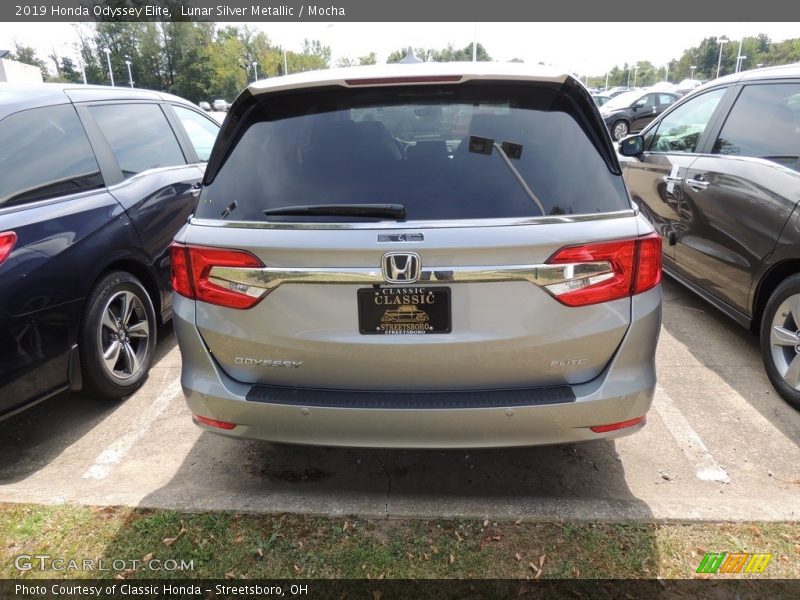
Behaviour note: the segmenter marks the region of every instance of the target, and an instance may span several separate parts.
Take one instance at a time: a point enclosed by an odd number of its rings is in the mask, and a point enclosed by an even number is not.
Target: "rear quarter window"
[[[541,202],[547,215],[589,214],[630,208],[620,175],[614,174],[586,132],[581,115],[554,87],[461,84],[457,86],[324,91],[271,98],[263,96],[248,115],[240,135],[214,178],[204,187],[196,213],[199,218],[218,219],[235,203],[229,219],[264,221],[263,210],[288,206],[326,204],[403,204],[409,220],[478,219],[541,216],[541,212],[525,191],[526,185]],[[484,141],[482,153],[468,143],[472,135]],[[514,148],[507,162],[497,146]],[[269,219],[298,221],[300,217],[273,217]],[[336,221],[360,220],[353,217],[335,217]]]
[[[2,170],[0,177],[0,207],[36,201],[103,187],[104,183],[94,154],[82,125],[72,105],[67,104],[28,110],[13,114],[0,121],[0,163]]]

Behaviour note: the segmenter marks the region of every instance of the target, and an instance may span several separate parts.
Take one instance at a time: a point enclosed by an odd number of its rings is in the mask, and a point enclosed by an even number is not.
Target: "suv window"
[[[13,114],[0,121],[0,164],[2,168],[0,179],[0,206],[24,203],[103,187],[104,183],[95,157],[83,127],[72,105],[69,104],[29,110]]]
[[[185,160],[177,140],[164,114],[158,104],[108,104],[91,106],[89,109],[106,138],[125,178],[151,168],[186,164]]]
[[[456,86],[394,87],[390,90],[360,89],[322,91],[255,99],[260,104],[246,113],[248,118],[220,170],[203,189],[196,213],[201,218],[218,219],[235,202],[234,220],[266,220],[263,210],[288,206],[322,204],[402,204],[409,220],[528,217],[542,214],[495,146],[508,142],[517,145],[510,162],[550,215],[596,213],[630,208],[620,177],[611,172],[603,157],[584,131],[584,120],[555,86],[515,86],[463,84]],[[482,144],[470,145],[470,135],[482,138]],[[298,221],[298,217],[268,217],[272,219]],[[335,217],[337,221],[358,219]]]
[[[667,94],[659,94],[659,104],[663,106],[672,105],[675,101],[675,97],[671,95]]]
[[[219,125],[208,118],[190,109],[181,106],[173,105],[172,107],[182,124],[197,154],[200,161],[204,162],[208,161],[210,155],[219,130]]]
[[[726,88],[720,88],[690,99],[665,116],[654,129],[650,130],[646,136],[644,145],[649,151],[658,152],[674,152],[693,153],[718,104],[726,92]]]
[[[786,84],[773,84],[751,85],[744,87],[732,109],[715,143],[713,152],[719,154],[744,156],[769,159],[799,171],[798,158],[800,154],[800,83],[788,83]]]

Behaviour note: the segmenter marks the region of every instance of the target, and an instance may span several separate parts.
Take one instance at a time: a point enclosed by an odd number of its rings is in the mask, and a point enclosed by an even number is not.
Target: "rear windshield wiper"
[[[399,204],[329,204],[325,205],[301,205],[280,207],[263,210],[263,214],[267,216],[349,216],[371,218],[388,218],[402,221],[406,220],[406,211],[404,206]]]

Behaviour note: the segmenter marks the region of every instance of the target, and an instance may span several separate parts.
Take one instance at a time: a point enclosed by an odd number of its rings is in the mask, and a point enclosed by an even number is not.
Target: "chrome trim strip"
[[[396,230],[473,227],[497,227],[569,223],[635,217],[635,212],[632,208],[618,211],[577,215],[554,215],[523,218],[444,220],[414,221],[401,222],[389,221],[374,223],[311,223],[221,220],[192,217],[189,222],[192,225],[207,227],[223,227],[255,229],[318,230],[381,230],[392,229]]]
[[[419,280],[402,285],[408,287],[431,283],[446,283],[450,284],[524,281],[546,289],[556,295],[614,277],[611,263],[607,261],[577,263],[506,266],[431,267],[422,270]],[[211,283],[259,299],[285,284],[345,284],[382,285],[386,283],[380,268],[352,268],[348,269],[334,268],[239,268],[215,266],[210,270],[208,278]]]

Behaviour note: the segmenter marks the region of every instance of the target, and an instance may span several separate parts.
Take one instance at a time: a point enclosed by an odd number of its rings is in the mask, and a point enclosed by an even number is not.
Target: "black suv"
[[[0,347],[0,419],[63,390],[84,388],[98,397],[123,398],[141,385],[153,359],[157,326],[171,317],[171,300],[169,242],[194,210],[200,181],[219,126],[195,106],[179,97],[142,90],[56,84],[29,86],[0,84]]]
[[[614,140],[619,140],[631,133],[641,130],[680,98],[678,94],[664,91],[650,90],[631,90],[615,96],[600,107],[600,112]]]
[[[762,358],[769,378],[779,393],[794,407],[800,409],[800,186],[800,64],[743,72],[711,82],[684,98],[638,136],[629,137],[620,144],[620,152],[633,157],[622,162],[630,194],[663,237],[663,270],[742,324],[760,333]]]

